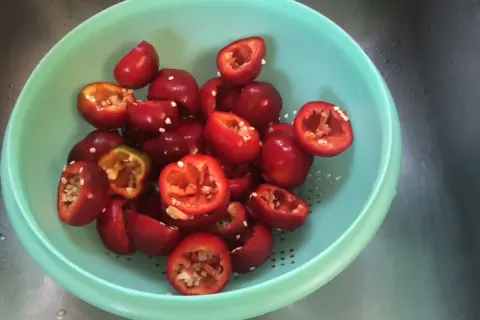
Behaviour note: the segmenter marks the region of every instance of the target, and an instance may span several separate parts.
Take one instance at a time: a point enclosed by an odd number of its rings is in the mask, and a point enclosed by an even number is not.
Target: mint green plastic
[[[30,254],[50,276],[72,293],[89,303],[116,314],[135,319],[229,319],[243,319],[259,315],[287,305],[315,291],[343,270],[362,250],[378,229],[388,210],[395,193],[401,165],[401,139],[399,121],[391,96],[378,71],[359,46],[343,31],[331,21],[303,5],[287,0],[137,0],[130,0],[115,6],[95,16],[74,30],[55,46],[33,72],[18,100],[10,120],[3,145],[1,175],[3,193],[10,219],[19,238]],[[292,233],[275,232],[275,254],[266,265],[247,275],[234,277],[224,293],[210,296],[186,297],[175,295],[163,275],[165,260],[151,259],[138,255],[128,258],[108,254],[101,244],[93,226],[82,228],[67,227],[58,220],[56,209],[56,191],[58,179],[70,147],[91,129],[77,114],[75,103],[76,93],[87,83],[100,80],[113,81],[112,71],[115,63],[125,52],[143,39],[151,42],[158,48],[162,67],[183,68],[192,72],[200,83],[216,75],[215,55],[219,48],[232,40],[251,35],[265,36],[268,46],[267,63],[260,78],[272,82],[282,94],[284,100],[283,121],[291,122],[300,106],[311,100],[328,100],[347,110],[355,133],[355,142],[347,153],[332,159],[317,159],[306,184],[297,192],[311,203],[313,212],[307,225],[302,229]]]

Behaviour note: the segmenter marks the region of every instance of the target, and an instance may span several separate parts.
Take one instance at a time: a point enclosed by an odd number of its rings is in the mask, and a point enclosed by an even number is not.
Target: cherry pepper
[[[146,181],[149,175],[151,167],[151,162],[149,158],[146,154],[124,145],[122,145],[113,149],[109,152],[101,157],[98,163],[101,168],[106,172],[110,183],[110,187],[112,192],[127,199],[133,199],[139,196],[142,192]]]

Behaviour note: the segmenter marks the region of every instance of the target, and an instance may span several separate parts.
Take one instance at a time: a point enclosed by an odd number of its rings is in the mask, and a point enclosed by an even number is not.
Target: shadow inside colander
[[[86,263],[76,259],[88,259],[89,269],[94,269],[102,270],[104,280],[121,285],[125,287],[157,294],[169,294],[174,293],[166,277],[166,257],[150,257],[139,253],[129,256],[121,256],[109,251],[102,245],[94,223],[84,228],[61,227],[58,233],[65,233],[67,241],[72,241],[77,253],[71,256],[72,261],[77,264]],[[312,258],[313,251],[306,250],[308,242],[313,237],[315,229],[312,225],[308,224],[294,232],[272,230],[275,243],[273,253],[267,262],[259,268],[246,274],[233,274],[227,289],[229,291],[236,290],[273,279],[286,273],[300,266],[305,262]]]
[[[277,54],[277,45],[275,40],[273,37],[266,35],[261,35],[265,40],[268,49],[267,54],[265,59],[266,63],[262,70],[262,72],[258,79],[258,80],[272,83],[281,95],[284,104],[283,109],[289,108],[288,104],[292,103],[292,101],[295,101],[295,97],[292,91],[292,87],[285,72],[282,71],[272,66],[279,66],[276,62]]]
[[[91,271],[97,269],[102,270],[104,280],[114,283],[120,284],[125,287],[160,294],[165,294],[173,292],[166,278],[166,257],[149,257],[139,253],[128,256],[118,255],[110,251],[104,247],[97,233],[95,223],[93,223],[86,227],[82,228],[63,227],[60,232],[65,232],[68,240],[75,244],[75,248],[77,253],[71,256],[73,262],[79,264],[85,263],[85,261],[80,262],[75,259],[84,259],[88,256]]]
[[[79,113],[77,112],[73,112],[69,114],[70,117],[77,118],[76,121],[71,121],[72,125],[69,129],[68,135],[63,132],[57,132],[58,135],[63,138],[60,141],[60,150],[64,150],[66,152],[59,152],[51,154],[52,161],[48,165],[48,170],[51,174],[51,176],[60,178],[62,171],[63,166],[67,165],[67,161],[69,153],[74,146],[76,142],[72,144],[72,139],[75,141],[79,141],[84,138],[87,134],[95,129],[89,124],[85,121],[83,121]],[[71,99],[73,108],[71,108],[76,110],[76,101],[77,95],[72,93],[72,99]],[[53,179],[52,184],[53,190],[57,189],[57,181]],[[78,93],[81,89],[80,87]]]
[[[198,83],[199,87],[200,87],[207,81],[212,78],[217,77],[216,57],[217,53],[220,48],[210,48],[210,49],[200,52],[195,56],[193,64],[191,70],[186,71],[191,71]]]
[[[295,193],[308,202],[311,207],[327,202],[333,199],[341,187],[344,181],[348,180],[354,155],[353,148],[334,158],[316,158],[311,169],[306,181],[302,187],[295,190]]]

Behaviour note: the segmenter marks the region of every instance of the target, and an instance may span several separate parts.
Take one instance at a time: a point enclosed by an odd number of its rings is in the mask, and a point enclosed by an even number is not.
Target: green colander
[[[378,229],[388,210],[395,193],[401,164],[401,140],[399,122],[392,98],[378,71],[359,46],[335,24],[309,8],[290,0],[130,0],[115,6],[93,17],[66,36],[42,61],[30,77],[18,100],[10,120],[3,145],[1,173],[2,188],[10,219],[18,236],[30,254],[50,276],[78,297],[100,308],[132,319],[209,319],[244,319],[265,313],[289,304],[315,291],[343,270],[360,252]],[[76,93],[87,83],[101,80],[113,81],[112,68],[121,56],[144,38],[158,48],[162,67],[180,68],[190,70],[200,83],[216,75],[215,55],[219,48],[233,40],[252,35],[265,37],[268,47],[267,62],[260,79],[272,82],[283,95],[284,105],[282,121],[292,122],[298,109],[306,102],[312,100],[326,100],[342,107],[348,112],[355,134],[355,142],[348,152],[331,159],[317,159],[305,185],[296,192],[311,204],[312,213],[306,226],[294,233],[275,231],[275,253],[264,266],[246,275],[234,277],[224,293],[210,296],[184,297],[174,294],[165,277],[165,260],[142,256],[120,257],[108,253],[99,240],[94,227],[72,228],[61,224],[56,211],[56,191],[58,179],[70,147],[91,129],[77,114],[75,103]]]

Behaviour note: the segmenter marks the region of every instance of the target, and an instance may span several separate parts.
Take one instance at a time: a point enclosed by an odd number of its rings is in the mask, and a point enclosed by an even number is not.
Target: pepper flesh
[[[122,145],[112,150],[100,158],[98,164],[107,174],[112,192],[127,199],[133,199],[140,195],[144,188],[145,181],[149,174],[151,167],[151,161],[147,155],[127,146]]]

